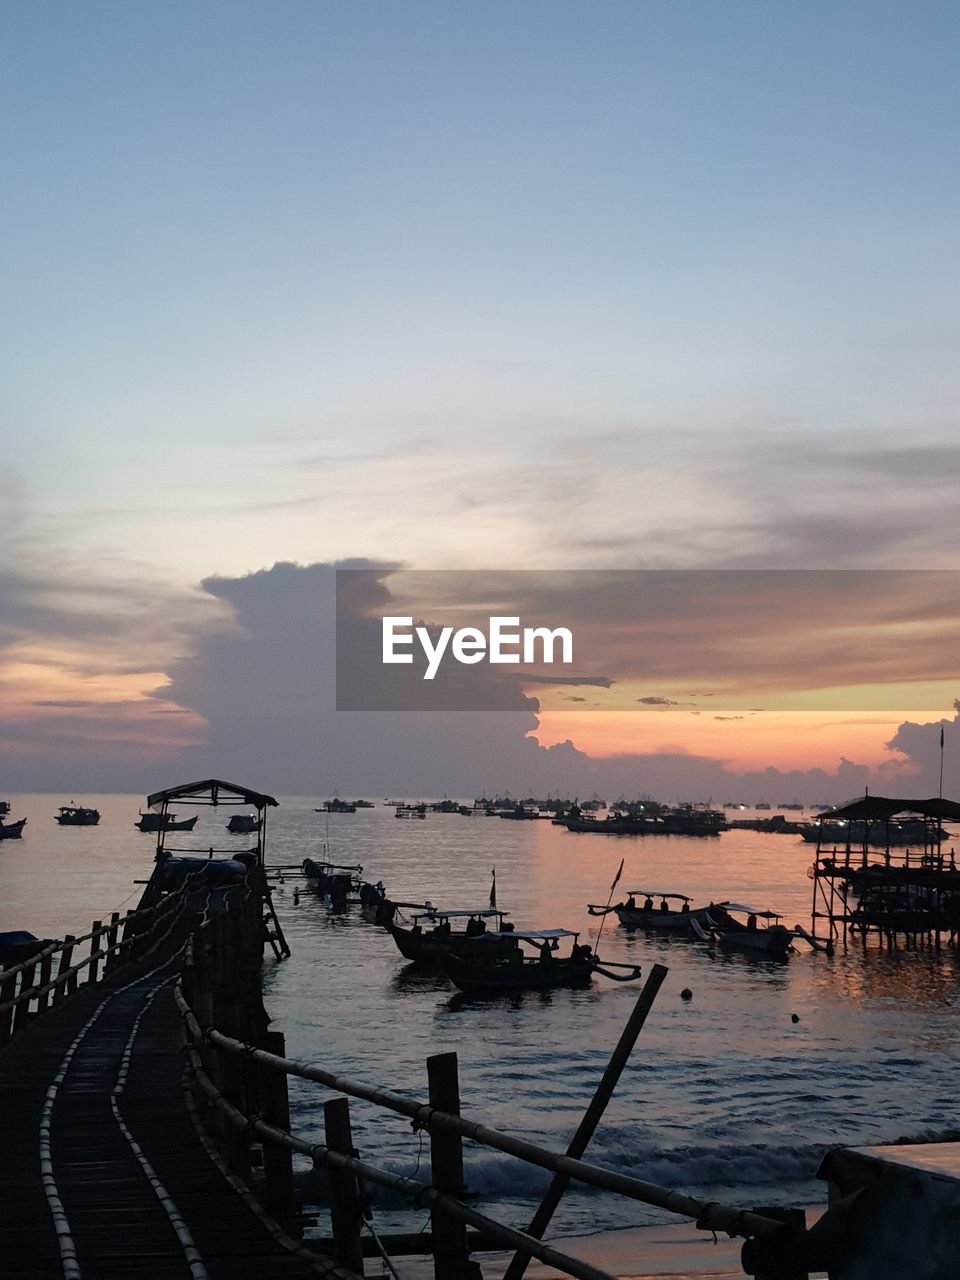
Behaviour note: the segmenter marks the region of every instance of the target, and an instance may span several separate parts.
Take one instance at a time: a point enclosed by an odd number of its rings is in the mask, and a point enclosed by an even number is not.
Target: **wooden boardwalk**
[[[335,1271],[285,1249],[212,1161],[198,1136],[182,1087],[181,1023],[171,994],[181,948],[197,918],[191,910],[152,954],[120,969],[100,983],[84,987],[60,1007],[38,1019],[0,1051],[0,1279],[5,1280],[208,1280],[297,1280]]]

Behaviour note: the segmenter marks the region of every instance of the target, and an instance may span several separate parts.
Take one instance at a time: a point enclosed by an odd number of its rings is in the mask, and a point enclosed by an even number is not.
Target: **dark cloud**
[[[657,696],[647,696],[636,699],[637,702],[649,706],[675,706],[679,704],[676,701],[665,697]]]

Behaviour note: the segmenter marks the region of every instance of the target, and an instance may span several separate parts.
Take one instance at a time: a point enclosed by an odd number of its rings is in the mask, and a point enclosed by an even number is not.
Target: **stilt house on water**
[[[813,881],[812,931],[816,935],[818,921],[827,921],[829,942],[846,941],[851,933],[865,945],[872,934],[882,946],[956,945],[960,939],[960,875],[952,836],[943,823],[960,823],[960,803],[943,798],[903,799],[866,795],[861,799],[823,813],[819,819],[820,831],[815,862],[807,873]]]

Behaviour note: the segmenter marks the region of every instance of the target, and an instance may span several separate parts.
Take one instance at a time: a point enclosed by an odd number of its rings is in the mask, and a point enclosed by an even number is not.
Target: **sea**
[[[382,798],[353,814],[320,814],[316,797],[289,797],[268,813],[267,862],[296,868],[305,857],[362,866],[364,879],[383,882],[392,900],[432,902],[443,909],[478,909],[488,905],[494,868],[498,903],[518,928],[576,929],[606,960],[670,970],[586,1155],[593,1162],[701,1197],[741,1206],[826,1204],[817,1169],[830,1146],[959,1138],[955,1064],[960,1056],[960,958],[949,949],[888,952],[853,945],[828,957],[802,944],[786,964],[719,952],[702,942],[632,931],[588,914],[587,904],[606,904],[622,861],[614,902],[630,891],[686,893],[698,904],[725,899],[779,912],[787,924],[810,924],[813,847],[795,836],[731,830],[710,838],[572,834],[546,820],[526,822],[431,812],[424,821],[397,820]],[[427,1056],[453,1050],[459,1057],[462,1109],[471,1118],[562,1152],[567,1147],[639,994],[639,983],[616,983],[598,975],[589,988],[465,998],[440,975],[405,963],[387,933],[363,920],[355,903],[340,915],[290,872],[276,886],[275,905],[292,954],[283,962],[264,959],[264,999],[275,1029],[285,1033],[288,1056],[425,1100]],[[142,796],[10,795],[11,819],[28,818],[23,840],[0,842],[0,930],[22,929],[55,938],[134,905],[152,869],[154,838],[134,829]],[[526,1225],[549,1176],[502,1154],[465,1144],[466,1185],[475,1208],[517,1226]],[[401,1117],[352,1102],[353,1140],[362,1157],[412,1179],[427,1176],[430,1143]],[[602,1192],[572,1187],[561,1202],[549,1235],[582,1235],[677,1221],[671,1214]],[[291,1080],[292,1126],[299,1135],[322,1143],[324,1087]],[[194,834],[178,837],[182,849],[245,848],[250,838],[227,836],[221,810],[203,809]],[[380,1231],[426,1229],[426,1214],[374,1190],[372,1214]],[[60,828],[53,819],[58,805],[74,801],[101,809],[97,828]],[[323,1178],[302,1161],[296,1174],[307,1208],[324,1203]],[[319,1208],[316,1233],[330,1229]]]

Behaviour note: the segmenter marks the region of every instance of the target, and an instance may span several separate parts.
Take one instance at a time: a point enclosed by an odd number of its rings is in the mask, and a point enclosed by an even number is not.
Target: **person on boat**
[[[476,917],[470,916],[465,928],[465,935],[468,937],[473,937],[478,931],[478,921]]]
[[[485,933],[487,928],[485,920],[479,916],[476,921],[475,935],[479,936]]]
[[[636,910],[636,902],[635,898],[632,893],[628,898],[625,904],[626,909],[631,910]]]
[[[680,909],[681,913],[689,913],[689,903],[685,898]]]
[[[756,931],[757,927],[757,916],[752,913],[748,915],[747,922],[747,929]]]
[[[652,912],[654,909],[654,905],[652,897],[648,896],[645,899],[643,906],[643,910]]]
[[[549,939],[544,939],[539,949],[539,959],[540,963],[551,963],[553,958]]]
[[[666,898],[663,898],[660,903],[659,910],[662,913],[669,913],[670,909],[669,904]]]

